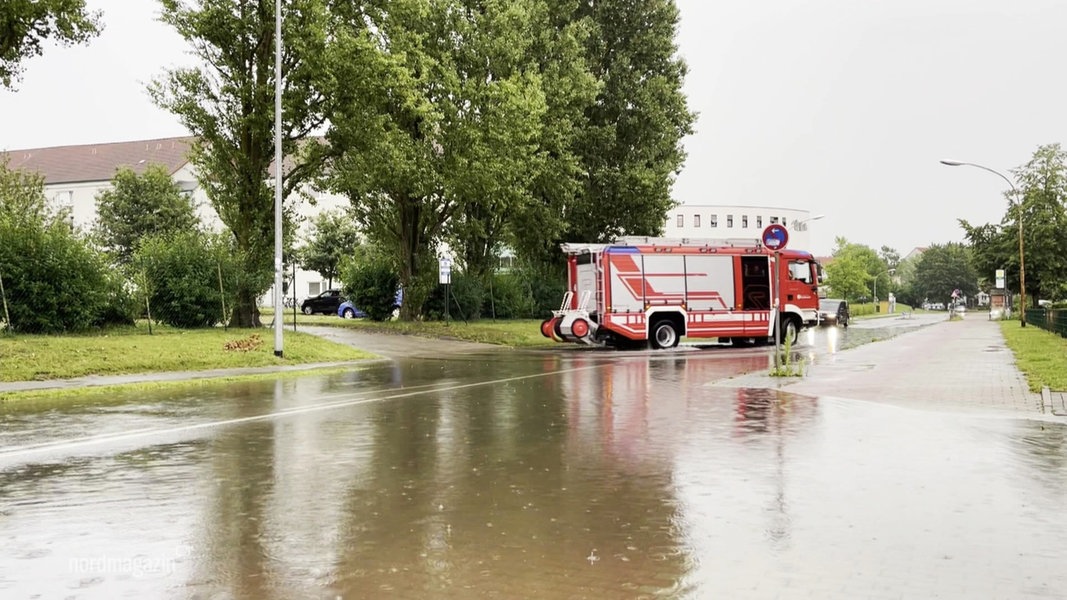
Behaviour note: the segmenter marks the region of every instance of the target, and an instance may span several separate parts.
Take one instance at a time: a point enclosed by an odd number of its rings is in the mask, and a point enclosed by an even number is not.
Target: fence
[[[1057,309],[1031,308],[1026,311],[1026,321],[1033,325],[1057,334],[1063,337],[1067,337],[1067,309]]]

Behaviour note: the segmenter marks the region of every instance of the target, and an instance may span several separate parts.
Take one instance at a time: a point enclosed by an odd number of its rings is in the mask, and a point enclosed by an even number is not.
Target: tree
[[[1067,236],[1062,235],[1067,227],[1067,211],[1064,206],[1067,199],[1067,154],[1058,143],[1039,147],[1026,164],[1012,171],[1023,197],[1021,209],[1024,228],[1027,295],[1032,305],[1040,298],[1056,300],[1067,296]]]
[[[943,245],[933,245],[922,254],[916,267],[915,286],[915,294],[932,302],[949,301],[954,290],[959,289],[964,296],[973,297],[978,291],[978,277],[971,263],[970,250],[966,245],[955,243],[950,243]]]
[[[192,199],[180,191],[165,168],[160,165],[149,165],[140,176],[129,168],[120,168],[112,182],[112,187],[97,194],[97,232],[104,247],[114,253],[120,263],[127,263],[140,240],[147,237],[181,231],[192,231],[198,228],[199,222]]]
[[[601,87],[594,103],[585,109],[585,118],[576,147],[585,174],[578,194],[565,209],[562,241],[608,241],[620,235],[656,235],[661,232],[667,211],[672,207],[671,186],[685,159],[681,139],[691,132],[695,115],[688,110],[682,87],[687,68],[677,53],[675,38],[680,13],[672,0],[580,0],[576,18],[590,18],[593,33],[586,38],[585,57]]]
[[[451,221],[466,244],[465,260],[480,262],[491,253],[500,224],[497,218],[526,196],[525,188],[545,99],[540,86],[541,76],[534,70],[520,69],[531,42],[530,11],[539,4],[508,0],[498,2],[402,0],[336,8],[329,63],[334,69],[329,80],[338,84],[325,95],[332,100],[327,138],[340,155],[332,164],[327,185],[351,198],[356,220],[370,239],[390,251],[405,293],[401,318],[415,318],[435,281],[437,248]]]
[[[328,280],[328,289],[332,289],[334,279],[338,277],[343,259],[352,255],[360,240],[359,231],[350,216],[340,211],[326,211],[315,216],[312,221],[312,229],[305,246],[298,251],[299,263],[302,268],[316,272]]]
[[[856,257],[847,255],[840,258],[836,258],[825,267],[831,295],[852,301],[866,294],[869,277],[866,272],[865,266],[861,260]]]
[[[274,0],[193,0],[190,6],[180,0],[162,0],[162,19],[189,42],[205,66],[171,70],[149,88],[155,103],[178,116],[187,129],[197,137],[190,152],[201,185],[221,219],[231,230],[241,271],[232,322],[237,327],[261,327],[257,300],[271,286],[273,274],[274,196],[269,180],[274,156],[274,35],[275,23]],[[325,14],[324,0],[287,0],[284,24],[282,149],[286,160],[282,190],[287,216],[293,211],[294,192],[317,173],[328,150],[322,143],[301,143],[323,124],[322,97],[311,85],[324,74]]]
[[[972,225],[964,219],[958,220],[973,250],[974,260],[973,264],[983,279],[991,280],[996,269],[1005,269],[1008,289],[1019,290],[1020,277],[1019,236],[1019,218],[1022,217],[1026,265],[1027,296],[1035,301],[1039,298],[1056,299],[1067,297],[1067,242],[1062,235],[1067,219],[1064,208],[1067,201],[1067,156],[1058,143],[1039,147],[1029,162],[1013,171],[1021,197],[1014,198],[1006,191],[1007,209],[999,225]]]
[[[851,259],[850,265],[855,264],[863,269],[866,292],[859,297],[878,298],[877,289],[883,289],[882,297],[886,297],[891,289],[891,284],[887,265],[875,251],[866,245],[851,243],[842,237],[835,238],[835,247],[833,254],[836,262],[842,259]]]
[[[0,87],[11,89],[23,70],[22,61],[43,54],[43,44],[47,39],[65,45],[84,43],[100,32],[99,11],[86,11],[85,0],[4,0],[0,5]]]

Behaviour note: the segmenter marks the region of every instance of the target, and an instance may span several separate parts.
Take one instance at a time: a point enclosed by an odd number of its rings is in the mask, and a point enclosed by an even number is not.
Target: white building
[[[8,157],[8,169],[36,172],[44,177],[45,193],[55,208],[68,209],[72,217],[72,226],[87,231],[93,227],[97,213],[96,194],[111,188],[111,182],[119,168],[127,167],[141,174],[150,163],[162,165],[183,192],[191,195],[199,216],[206,227],[217,230],[223,226],[205,193],[199,186],[195,168],[187,159],[193,137],[178,137],[149,140],[2,151]],[[327,282],[317,273],[297,269],[295,295],[298,299],[317,294],[326,289]],[[298,215],[307,218],[323,210],[347,206],[347,199],[337,195],[314,193],[317,203],[314,207],[299,199]],[[272,304],[272,289],[263,303]],[[306,232],[306,218],[301,226]],[[293,296],[295,291],[291,290],[286,295]]]
[[[809,227],[822,216],[811,216],[810,211],[776,207],[699,204],[680,204],[669,213],[665,223],[664,236],[674,238],[705,238],[718,239],[737,238],[760,239],[764,229],[770,224],[784,224],[789,232],[788,248],[803,250],[810,250],[810,236]]]

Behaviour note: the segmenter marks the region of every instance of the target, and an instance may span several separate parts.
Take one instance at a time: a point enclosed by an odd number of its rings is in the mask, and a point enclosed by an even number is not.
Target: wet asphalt
[[[809,332],[790,359],[803,367],[804,378],[769,377],[773,356],[766,348],[691,347],[669,352],[604,352],[565,347],[544,351],[514,351],[411,339],[348,340],[387,358],[335,373],[199,386],[193,391],[117,392],[108,399],[49,407],[8,405],[0,411],[0,598],[502,598],[1065,598],[1067,589],[1061,551],[1067,547],[1067,424],[1050,403],[1027,389],[994,323],[974,318],[954,323],[936,316],[919,319],[883,318]]]

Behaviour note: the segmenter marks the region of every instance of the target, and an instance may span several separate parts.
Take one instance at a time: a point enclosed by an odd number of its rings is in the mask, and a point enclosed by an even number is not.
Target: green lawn
[[[286,330],[283,341],[284,356],[280,359],[275,357],[273,331],[265,329],[260,331],[211,329],[197,330],[178,330],[154,325],[152,336],[144,325],[113,330],[99,334],[53,336],[33,335],[0,336],[0,381],[44,380],[84,376],[281,365],[357,360],[370,358],[374,355],[309,335]]]
[[[1008,346],[1013,352],[1019,368],[1026,375],[1031,392],[1039,392],[1044,385],[1055,391],[1067,391],[1067,339],[1035,326],[1021,327],[1018,320],[1002,320],[1000,325]]]

